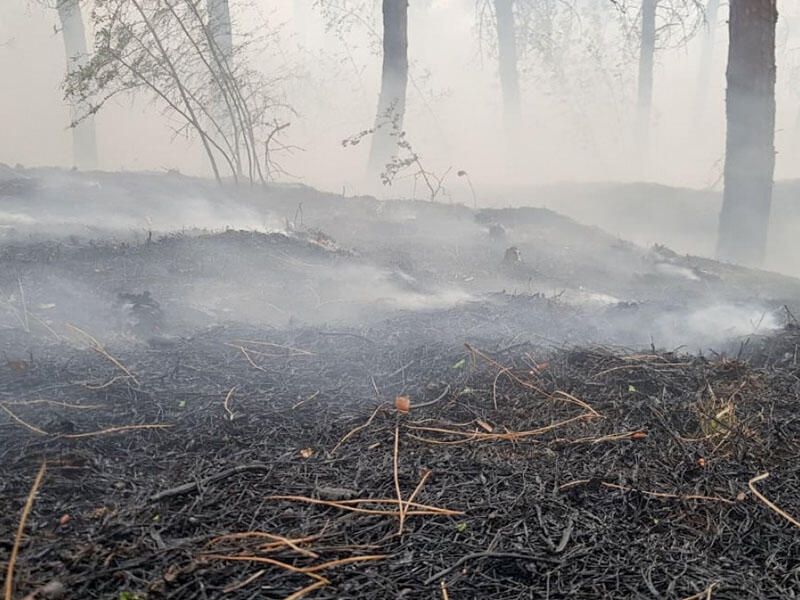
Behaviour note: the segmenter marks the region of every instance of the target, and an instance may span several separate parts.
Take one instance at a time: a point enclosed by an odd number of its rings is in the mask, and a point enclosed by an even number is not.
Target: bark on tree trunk
[[[65,49],[67,72],[71,72],[83,65],[88,58],[84,26],[78,0],[59,0],[56,5],[61,25]],[[82,169],[93,169],[97,167],[97,150],[94,115],[89,115],[78,124],[72,128],[73,154],[73,166]],[[87,108],[78,99],[72,99],[70,103],[70,122],[74,123],[87,112]]]
[[[697,131],[705,113],[706,103],[711,78],[713,62],[713,54],[716,37],[720,0],[708,0],[705,10],[706,29],[702,39],[702,46],[697,85],[697,97],[694,109],[694,124],[693,131]]]
[[[383,16],[383,60],[381,88],[368,166],[368,176],[372,179],[381,173],[386,165],[397,152],[398,134],[403,131],[408,75],[408,38],[407,34],[408,14],[408,0],[383,0],[382,8]]]
[[[656,37],[655,29],[657,0],[642,0],[642,22],[638,78],[637,121],[636,130],[637,152],[645,167],[649,146],[649,138],[652,107],[654,58]]]
[[[498,45],[499,72],[503,101],[504,120],[507,136],[511,139],[519,130],[521,113],[515,23],[513,14],[514,0],[494,0]]]
[[[775,160],[774,142],[776,65],[775,60],[775,40],[777,16],[777,0],[730,0],[726,107],[727,123],[726,157],[724,173],[724,198],[719,220],[717,255],[719,259],[756,266],[763,263],[766,249]]]

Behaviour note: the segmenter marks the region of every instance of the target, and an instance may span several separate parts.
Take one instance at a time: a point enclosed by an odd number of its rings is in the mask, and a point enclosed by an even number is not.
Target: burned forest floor
[[[677,253],[659,241],[639,246],[541,207],[472,210],[462,206],[340,197],[297,186],[232,193],[179,175],[82,174],[3,168],[0,175],[0,566],[9,598],[141,599],[248,598],[565,598],[800,599],[800,446],[799,279]]]

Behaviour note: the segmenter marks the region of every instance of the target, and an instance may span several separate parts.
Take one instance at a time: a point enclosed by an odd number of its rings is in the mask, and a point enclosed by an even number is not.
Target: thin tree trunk
[[[383,60],[381,88],[368,166],[368,176],[373,179],[382,172],[385,166],[397,153],[398,136],[403,130],[403,126],[408,78],[408,38],[407,34],[408,16],[408,0],[383,0]]]
[[[694,109],[694,124],[693,131],[697,131],[704,116],[712,72],[713,60],[713,53],[715,44],[720,0],[708,0],[705,10],[706,29],[702,39],[702,46],[697,85],[697,97]]]
[[[209,25],[213,39],[220,50],[224,59],[228,63],[228,67],[232,68],[233,49],[232,34],[232,27],[228,0],[207,0],[207,7],[209,18]]]
[[[724,199],[719,221],[717,252],[718,259],[756,266],[763,263],[766,249],[775,160],[774,142],[776,65],[775,48],[777,14],[777,0],[730,0],[726,109],[727,123],[726,158],[724,173]]]
[[[636,136],[638,154],[644,165],[646,165],[649,146],[650,124],[652,111],[654,56],[655,51],[656,33],[655,29],[657,0],[642,0],[642,22],[639,63]]]
[[[513,9],[515,0],[494,0],[498,45],[499,74],[503,100],[503,113],[507,136],[510,142],[518,134],[521,117],[520,97],[515,24]]]
[[[225,136],[229,138],[234,149],[234,157],[238,177],[244,176],[240,149],[241,143],[241,133],[238,129],[228,106],[229,102],[225,95],[222,81],[234,70],[232,28],[229,4],[228,0],[206,0],[211,41],[219,52],[213,52],[223,64],[217,76],[220,80],[217,100],[214,112],[223,129]]]
[[[58,0],[56,6],[61,24],[66,56],[67,73],[71,72],[83,65],[88,58],[84,25],[78,0]],[[73,154],[73,163],[75,167],[82,169],[93,169],[97,167],[97,150],[94,115],[88,115],[79,124],[72,126]],[[71,99],[70,104],[70,120],[73,125],[87,113],[87,107],[77,99]]]

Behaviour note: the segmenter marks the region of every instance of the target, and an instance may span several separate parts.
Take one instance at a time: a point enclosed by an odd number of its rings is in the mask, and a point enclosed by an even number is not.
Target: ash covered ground
[[[676,253],[667,246],[634,244],[544,208],[472,209],[455,205],[342,197],[298,186],[229,192],[180,175],[86,174],[4,168],[0,182],[0,503],[0,560],[7,562],[22,508],[42,462],[47,466],[21,541],[14,588],[20,597],[106,598],[533,598],[800,598],[800,529],[790,520],[800,514],[800,409],[797,359],[800,280]]]

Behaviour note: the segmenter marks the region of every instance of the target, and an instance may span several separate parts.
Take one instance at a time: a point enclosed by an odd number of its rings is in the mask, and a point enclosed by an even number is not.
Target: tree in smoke
[[[716,38],[720,5],[720,0],[708,0],[705,9],[705,26],[702,38],[702,46],[697,85],[697,98],[694,109],[694,126],[698,125],[705,111],[708,91],[712,73],[713,54]]]
[[[498,68],[503,100],[503,109],[505,126],[508,136],[513,136],[519,130],[521,115],[518,63],[518,56],[514,10],[515,0],[494,0],[498,55]]]
[[[65,48],[67,76],[79,70],[89,59],[84,24],[80,6],[78,0],[57,0],[56,7],[61,26],[61,31]],[[92,169],[97,167],[97,150],[95,124],[93,114],[87,114],[85,102],[73,96],[70,102],[70,120],[72,128],[73,162],[75,167],[83,169]]]
[[[201,143],[215,177],[220,183],[226,170],[237,183],[241,178],[264,182],[277,167],[272,161],[269,144],[286,123],[281,123],[276,115],[288,109],[275,101],[266,93],[267,83],[258,74],[246,67],[246,61],[234,59],[239,48],[233,47],[226,0],[210,0],[205,4],[199,0],[96,0],[92,16],[95,29],[95,51],[92,59],[69,76],[65,85],[67,96],[83,102],[93,102],[85,116],[91,115],[112,98],[122,93],[134,94],[146,93],[179,121],[175,133],[194,133]]]
[[[232,27],[229,4],[228,0],[207,0],[208,21],[211,34],[223,60],[228,63],[231,63],[233,58],[233,46]]]
[[[726,104],[727,130],[723,204],[719,219],[717,254],[719,259],[750,265],[760,265],[764,260],[768,231],[775,159],[774,143],[776,66],[775,53],[777,13],[777,0],[731,0],[729,8],[729,41]]]
[[[368,176],[371,178],[381,173],[386,166],[398,152],[398,137],[403,131],[408,80],[408,0],[383,0],[382,5],[383,37],[382,42],[383,58],[380,93],[368,165]]]
[[[684,45],[697,34],[705,20],[705,10],[700,0],[642,0],[638,14],[638,61],[636,137],[637,151],[645,162],[649,146],[650,127],[652,118],[655,56],[657,49]],[[625,14],[627,10],[622,1],[610,0]]]
[[[638,142],[639,150],[646,150],[648,146],[649,129],[652,110],[653,81],[654,58],[656,42],[656,9],[658,0],[642,0],[639,63],[637,83],[637,124],[636,129],[638,136]]]

